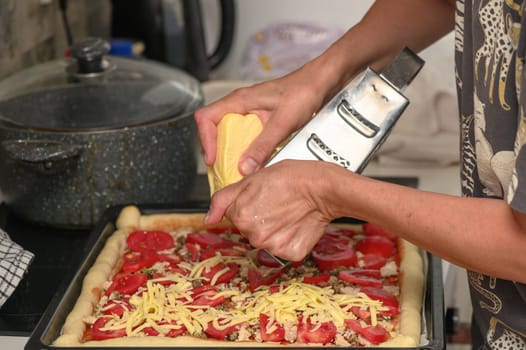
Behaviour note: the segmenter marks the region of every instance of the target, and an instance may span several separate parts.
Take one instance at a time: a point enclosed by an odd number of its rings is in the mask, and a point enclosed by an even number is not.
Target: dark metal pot
[[[34,67],[12,76],[0,83],[0,189],[9,207],[20,216],[35,222],[56,226],[92,226],[106,208],[113,205],[133,203],[174,203],[188,199],[196,174],[196,130],[192,114],[204,102],[199,82],[182,71],[150,61],[92,55],[93,51],[106,52],[105,43],[96,40],[83,43],[73,51],[77,60],[52,62]]]

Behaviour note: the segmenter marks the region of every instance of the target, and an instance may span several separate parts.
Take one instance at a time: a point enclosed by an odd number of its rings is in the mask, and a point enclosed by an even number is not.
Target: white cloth
[[[34,254],[25,250],[19,245],[11,240],[11,239],[7,233],[0,229],[0,308],[12,294],[24,276],[34,257]]]

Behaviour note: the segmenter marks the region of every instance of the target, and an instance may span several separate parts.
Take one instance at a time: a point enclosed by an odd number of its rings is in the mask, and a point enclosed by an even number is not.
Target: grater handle
[[[403,91],[408,86],[424,65],[424,61],[412,51],[406,47],[397,55],[393,61],[380,75],[384,79],[396,87],[399,91]]]

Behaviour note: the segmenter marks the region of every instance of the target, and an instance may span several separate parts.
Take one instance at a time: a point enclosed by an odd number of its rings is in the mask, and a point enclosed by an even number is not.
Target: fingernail
[[[240,170],[243,175],[248,175],[252,173],[257,170],[258,166],[258,163],[252,158],[247,158],[242,162],[240,166]]]
[[[209,213],[206,213],[205,217],[204,215],[203,223],[206,224],[208,223],[209,217]]]

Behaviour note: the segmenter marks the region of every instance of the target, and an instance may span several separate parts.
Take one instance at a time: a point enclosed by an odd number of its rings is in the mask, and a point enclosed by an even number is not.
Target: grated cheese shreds
[[[342,287],[337,294],[331,286],[323,287],[293,279],[280,283],[278,287],[260,286],[253,292],[246,291],[246,281],[240,281],[227,284],[218,282],[221,277],[230,271],[229,263],[235,263],[242,269],[253,267],[252,263],[246,257],[232,256],[223,256],[218,253],[212,257],[198,262],[181,261],[178,266],[188,272],[183,274],[171,272],[166,264],[162,266],[162,276],[151,278],[134,294],[129,298],[130,308],[125,303],[121,302],[124,311],[121,317],[113,315],[101,330],[106,331],[125,329],[128,336],[143,336],[143,331],[150,327],[162,335],[166,335],[172,330],[180,330],[184,328],[189,335],[202,336],[204,331],[211,324],[216,330],[224,330],[230,327],[241,324],[259,327],[261,313],[270,317],[265,330],[269,333],[276,331],[280,325],[286,326],[287,338],[295,337],[295,328],[302,316],[310,319],[314,332],[325,323],[330,321],[341,331],[347,328],[345,320],[357,318],[351,310],[355,307],[368,310],[372,327],[379,324],[378,312],[388,310],[380,301],[372,299],[357,288]],[[222,298],[229,300],[229,306],[217,308],[209,305],[199,305],[193,304],[198,297],[193,295],[193,290],[203,284],[210,285],[212,293],[207,293],[205,297],[212,301]],[[219,265],[224,267],[210,276],[210,272]],[[113,305],[99,308],[99,314],[109,309]],[[361,319],[362,326],[367,326]],[[204,277],[205,272],[209,277]]]
[[[182,276],[177,276],[175,284],[166,287],[152,279],[147,282],[145,291],[130,298],[130,303],[136,308],[133,312],[125,314],[121,320],[114,318],[102,330],[113,330],[125,328],[128,335],[135,335],[141,332],[145,327],[152,327],[162,334],[163,330],[155,322],[161,320],[176,321],[185,326],[189,334],[200,334],[207,326],[210,321],[215,328],[221,330],[240,323],[258,324],[260,314],[269,315],[270,319],[281,324],[296,323],[298,312],[316,319],[319,325],[323,322],[332,321],[339,328],[345,327],[344,319],[354,318],[349,310],[351,306],[368,306],[371,311],[373,323],[376,324],[376,309],[382,306],[380,302],[371,299],[361,292],[356,295],[335,294],[328,286],[324,288],[292,280],[290,285],[274,293],[270,293],[268,287],[263,287],[252,293],[242,293],[235,288],[221,291],[209,298],[213,299],[223,297],[236,297],[237,302],[234,308],[226,310],[222,310],[203,305],[192,305],[192,298],[186,291],[191,287],[191,283]],[[219,260],[215,257],[194,266],[194,276],[198,276],[197,271],[202,271],[208,265],[218,264]]]

